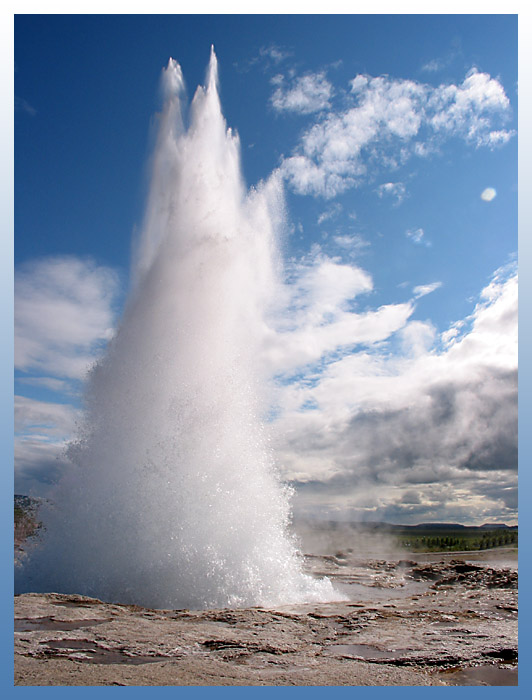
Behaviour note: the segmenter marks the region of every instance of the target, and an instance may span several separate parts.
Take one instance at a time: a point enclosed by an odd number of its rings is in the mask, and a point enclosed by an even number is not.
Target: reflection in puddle
[[[169,661],[168,657],[154,656],[130,656],[118,650],[110,650],[101,648],[94,643],[88,640],[68,639],[64,640],[51,640],[46,643],[52,654],[54,650],[67,650],[73,652],[67,656],[71,659],[84,662],[100,664],[123,664],[136,665],[156,662]]]
[[[404,654],[408,650],[397,650],[391,651],[379,649],[371,645],[363,644],[337,644],[335,645],[330,645],[324,649],[324,654],[333,655],[347,656],[365,659],[395,659]]]
[[[16,618],[14,622],[14,632],[61,630],[66,631],[78,629],[86,627],[90,627],[110,621],[111,618],[103,619],[89,619],[65,621],[61,620],[56,620],[51,617],[42,617],[38,618]]]
[[[358,583],[346,580],[341,581],[336,577],[330,576],[336,590],[348,596],[349,600],[354,601],[370,601],[374,602],[383,600],[404,599],[417,594],[424,594],[428,587],[427,583],[409,582],[405,584],[401,582],[393,586],[387,586],[379,585],[374,582],[369,583]]]
[[[481,685],[490,686],[518,686],[518,669],[516,666],[508,667],[493,665],[483,665],[474,667],[446,671],[441,674],[444,679],[449,685],[466,686],[477,686]]]

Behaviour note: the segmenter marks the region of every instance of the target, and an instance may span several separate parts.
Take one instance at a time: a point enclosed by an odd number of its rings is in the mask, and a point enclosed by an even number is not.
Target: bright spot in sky
[[[487,202],[491,201],[495,198],[496,194],[496,190],[494,188],[488,187],[481,193],[481,199]]]

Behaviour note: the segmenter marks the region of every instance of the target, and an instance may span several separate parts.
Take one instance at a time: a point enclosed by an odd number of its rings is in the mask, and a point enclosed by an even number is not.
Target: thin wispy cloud
[[[358,253],[370,247],[370,242],[364,238],[359,234],[340,234],[333,237],[334,243],[342,249],[345,254],[349,255]]]
[[[44,376],[43,377],[29,376],[22,376],[17,378],[18,382],[23,385],[37,387],[42,387],[56,393],[60,393],[67,396],[75,393],[75,389],[76,383],[74,383],[70,380]]]
[[[261,67],[264,71],[268,71],[277,67],[293,55],[293,51],[287,48],[273,43],[266,46],[261,46],[257,53],[243,61],[241,60],[233,64],[237,71],[241,73],[245,73],[255,67]]]
[[[318,225],[320,225],[325,222],[335,218],[341,213],[342,207],[339,203],[335,203],[324,210],[319,216],[317,221]]]
[[[390,197],[394,200],[396,204],[400,204],[404,199],[406,195],[406,186],[401,182],[389,182],[381,184],[377,188],[377,193],[380,198]]]
[[[15,111],[23,112],[31,116],[35,116],[37,114],[37,110],[29,103],[25,99],[15,96],[14,101],[14,105]]]
[[[453,47],[449,52],[442,56],[433,58],[425,62],[421,67],[421,71],[428,73],[437,73],[442,71],[451,65],[455,60],[461,56],[462,52],[459,42],[455,41]]]
[[[260,48],[259,53],[260,57],[270,59],[276,65],[284,61],[293,55],[293,51],[287,49],[274,44],[268,46],[264,46]]]
[[[416,229],[411,229],[407,230],[405,234],[407,238],[411,239],[415,244],[420,244],[429,245],[425,238],[425,232],[421,227]]]
[[[448,62],[441,59],[433,59],[422,65],[421,70],[425,72],[437,72],[441,70],[446,66]]]
[[[421,285],[414,287],[413,292],[415,298],[420,298],[429,294],[438,289],[443,285],[440,281],[429,284]]]

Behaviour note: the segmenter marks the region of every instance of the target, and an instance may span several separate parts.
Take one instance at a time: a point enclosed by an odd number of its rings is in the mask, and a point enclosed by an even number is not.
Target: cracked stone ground
[[[259,608],[194,611],[155,610],[109,603],[76,595],[26,594],[15,597],[15,685],[24,685],[352,685],[516,685],[517,679],[517,567],[450,557],[420,557],[416,560],[356,560],[340,553],[335,556],[308,556],[307,567],[314,575],[327,575],[351,600],[335,603],[292,606],[272,610]]]

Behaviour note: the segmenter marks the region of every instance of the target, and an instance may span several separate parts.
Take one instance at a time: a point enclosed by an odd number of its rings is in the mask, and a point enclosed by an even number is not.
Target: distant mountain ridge
[[[366,532],[376,532],[389,533],[401,531],[403,532],[422,531],[458,531],[456,530],[480,531],[504,529],[509,530],[517,530],[519,526],[515,525],[510,526],[504,523],[488,523],[478,526],[465,525],[458,523],[420,523],[415,525],[397,524],[375,521],[369,522],[331,521],[310,521],[309,519],[308,523],[317,528],[324,527],[333,529],[339,529],[347,527]],[[297,520],[295,524],[297,527]]]

